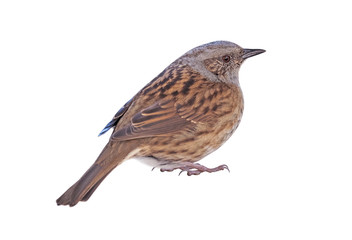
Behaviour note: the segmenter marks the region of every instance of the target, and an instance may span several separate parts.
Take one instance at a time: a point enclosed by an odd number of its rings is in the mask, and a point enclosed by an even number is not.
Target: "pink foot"
[[[227,165],[221,165],[217,167],[213,168],[208,168],[204,166],[197,163],[187,162],[180,162],[178,163],[173,165],[169,165],[165,167],[161,167],[160,170],[162,172],[166,172],[164,171],[170,172],[178,169],[181,170],[179,174],[179,175],[183,172],[187,172],[188,177],[189,176],[194,175],[198,175],[202,173],[203,172],[208,172],[210,173],[220,171],[226,169],[230,172],[230,171]]]

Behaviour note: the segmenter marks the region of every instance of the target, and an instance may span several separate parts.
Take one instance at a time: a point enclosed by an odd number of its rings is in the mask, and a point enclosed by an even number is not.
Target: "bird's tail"
[[[111,171],[117,166],[123,162],[126,158],[136,147],[133,141],[127,141],[130,143],[126,144],[126,142],[109,142],[105,147],[95,162],[76,183],[69,188],[63,195],[59,197],[56,201],[58,205],[65,205],[74,206],[80,201],[87,201],[100,184]]]

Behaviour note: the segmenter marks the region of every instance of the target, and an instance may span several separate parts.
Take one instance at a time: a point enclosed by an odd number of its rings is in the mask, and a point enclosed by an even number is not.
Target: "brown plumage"
[[[221,146],[232,134],[239,125],[243,110],[243,96],[238,80],[238,71],[243,61],[247,58],[264,52],[264,50],[256,49],[244,49],[231,42],[220,41],[203,45],[191,50],[175,61],[146,86],[121,108],[112,120],[104,129],[101,134],[114,127],[110,140],[96,161],[86,173],[57,200],[57,204],[74,206],[80,201],[86,201],[110,172],[117,166],[125,160],[134,157],[147,157],[156,160],[161,171],[172,171],[176,169],[186,171],[188,175],[197,175],[204,171],[211,172],[228,169],[226,165],[221,165],[215,168],[207,168],[195,162],[201,159]]]

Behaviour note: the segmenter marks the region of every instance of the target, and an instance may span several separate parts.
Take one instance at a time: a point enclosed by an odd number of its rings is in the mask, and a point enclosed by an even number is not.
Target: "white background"
[[[351,15],[349,1],[201,1],[194,3],[188,0],[171,2],[163,1],[37,1],[0,1],[0,64],[1,145],[0,239],[252,239],[352,239],[352,167],[351,140],[352,132]],[[116,169],[104,182],[88,202],[79,204],[73,208],[56,206],[55,200],[84,173],[94,161],[109,138],[110,132],[97,139],[99,132],[123,104],[174,60],[193,47],[215,40],[233,41],[243,47],[267,49],[266,53],[247,60],[240,70],[240,80],[245,98],[245,110],[241,125],[231,139],[223,147],[200,162],[211,167],[227,163],[232,170],[192,177],[155,171],[132,159]]]

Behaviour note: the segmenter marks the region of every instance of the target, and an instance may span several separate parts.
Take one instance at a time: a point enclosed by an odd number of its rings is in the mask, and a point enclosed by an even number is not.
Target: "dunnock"
[[[265,52],[265,50],[257,49],[244,49],[234,43],[225,41],[216,41],[192,49],[176,60],[140,91],[120,109],[99,135],[105,134],[110,128],[114,129],[109,141],[95,162],[82,177],[57,200],[57,204],[74,206],[80,201],[86,201],[110,172],[125,160],[135,157],[147,157],[156,160],[161,171],[171,171],[178,169],[186,171],[188,175],[197,175],[203,172],[213,172],[229,168],[225,165],[221,165],[215,168],[208,168],[195,162],[201,159],[218,148],[229,138],[239,125],[243,110],[243,97],[238,78],[238,73],[241,65],[245,59]]]

